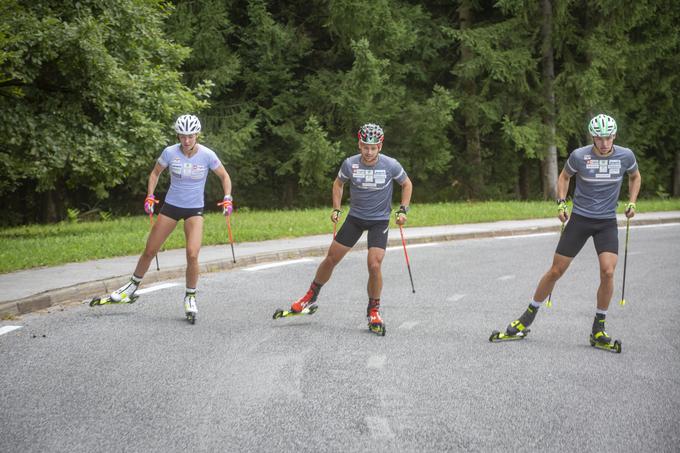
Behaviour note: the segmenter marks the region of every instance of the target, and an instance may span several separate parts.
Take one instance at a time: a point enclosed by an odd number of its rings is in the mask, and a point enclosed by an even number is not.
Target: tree
[[[194,92],[182,84],[177,68],[188,55],[188,49],[169,42],[163,34],[162,21],[170,11],[166,3],[159,0],[100,0],[23,2],[8,0],[2,5],[5,28],[12,31],[12,39],[4,39],[2,51],[5,85],[14,88],[14,95],[0,95],[0,130],[7,146],[0,153],[4,167],[0,185],[0,196],[5,206],[26,206],[40,211],[42,220],[56,220],[63,217],[65,208],[75,200],[106,199],[110,188],[126,183],[140,184],[133,194],[145,191],[141,175],[148,172],[161,147],[171,132],[171,125],[178,112],[194,111],[206,105],[199,97],[208,95],[207,85],[197,86]]]

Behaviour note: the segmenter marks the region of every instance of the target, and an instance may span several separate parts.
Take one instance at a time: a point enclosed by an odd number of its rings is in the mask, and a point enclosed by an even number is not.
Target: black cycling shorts
[[[160,211],[160,213],[178,222],[181,219],[185,220],[188,218],[195,216],[203,216],[204,207],[196,208],[183,208],[177,207],[167,203],[164,203]]]
[[[564,256],[573,258],[577,255],[584,245],[588,238],[592,236],[596,251],[598,255],[604,252],[608,252],[618,254],[618,228],[616,219],[594,219],[571,213],[571,217],[566,226],[557,246],[556,253]]]
[[[363,231],[368,231],[367,243],[368,248],[375,247],[386,249],[388,236],[389,223],[389,219],[385,220],[364,220],[348,215],[344,223],[336,235],[335,241],[347,247],[353,247],[361,237]]]

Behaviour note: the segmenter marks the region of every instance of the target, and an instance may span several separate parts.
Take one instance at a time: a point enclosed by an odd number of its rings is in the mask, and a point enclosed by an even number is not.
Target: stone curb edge
[[[50,290],[23,298],[4,302],[0,302],[0,319],[13,316],[25,314],[62,304],[82,301],[93,296],[108,294],[126,282],[130,275],[122,275],[116,277]],[[293,250],[263,253],[240,257],[235,264],[229,258],[200,264],[200,273],[210,273],[245,267],[257,264],[316,256],[324,256],[329,246],[316,246]],[[548,227],[534,227],[473,232],[442,234],[418,237],[406,238],[408,244],[416,244],[482,238],[516,236],[559,231],[559,225]],[[154,283],[184,277],[185,266],[178,266],[172,268],[148,272],[144,279],[144,284]],[[680,217],[660,219],[636,220],[635,226],[655,224],[676,223],[680,221]],[[401,237],[388,240],[388,247],[401,246]],[[366,249],[366,242],[358,244],[353,250]],[[625,226],[626,221],[618,221],[619,226]]]

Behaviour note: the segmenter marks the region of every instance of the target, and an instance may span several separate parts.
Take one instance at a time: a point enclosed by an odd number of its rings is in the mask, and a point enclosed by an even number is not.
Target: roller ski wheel
[[[312,305],[299,312],[295,312],[290,310],[277,309],[273,315],[273,319],[285,318],[288,317],[306,315],[312,315],[317,311],[318,307],[317,305]]]
[[[186,318],[189,323],[193,325],[195,324],[196,320],[196,313],[191,312],[187,312],[189,313],[186,313]]]
[[[369,322],[368,327],[371,332],[375,333],[379,336],[385,336],[386,334],[386,328],[384,324],[370,324]]]
[[[92,299],[89,303],[90,308],[91,307],[105,305],[126,304],[130,304],[135,303],[139,296],[133,296],[130,298],[125,299],[118,302],[112,300],[109,294],[109,296],[100,297],[96,297]]]
[[[618,353],[622,353],[622,345],[620,340],[616,340],[610,343],[597,342],[591,334],[590,338],[590,342],[591,346],[596,348],[610,351]]]
[[[492,332],[491,336],[489,338],[489,342],[499,342],[508,341],[521,340],[525,338],[530,331],[530,329],[526,329],[516,334],[511,335],[504,332],[500,332],[496,330]]]

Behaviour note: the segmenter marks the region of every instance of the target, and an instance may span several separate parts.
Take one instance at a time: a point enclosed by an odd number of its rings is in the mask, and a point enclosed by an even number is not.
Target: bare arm
[[[154,167],[149,176],[147,187],[147,195],[153,195],[159,179],[160,174],[164,171],[165,167],[164,167],[157,162]]]
[[[401,199],[401,206],[407,207],[409,206],[412,193],[413,186],[411,181],[408,177],[400,184],[402,188]],[[397,212],[396,221],[397,225],[402,225],[406,223],[407,219],[406,213],[401,210]]]
[[[566,199],[567,194],[571,177],[566,171],[567,170],[563,169],[558,178],[557,187],[557,194],[558,200],[562,200]],[[558,209],[558,217],[562,223],[566,222],[568,218],[568,213],[565,206],[564,210]]]
[[[401,205],[408,207],[411,199],[413,187],[411,180],[407,177],[401,185],[402,189],[401,196]]]
[[[331,215],[331,220],[335,223],[337,223],[339,216],[339,212],[341,207],[343,191],[344,187],[344,182],[336,177],[332,189],[332,201],[333,211]]]
[[[639,170],[629,175],[629,204],[632,203],[634,207],[626,210],[626,217],[629,218],[633,217],[635,214],[635,209],[634,205],[636,202],[641,186],[642,178]]]
[[[215,169],[214,172],[218,177],[220,179],[225,197],[227,196],[231,196],[232,185],[230,177],[223,165],[221,165]]]

